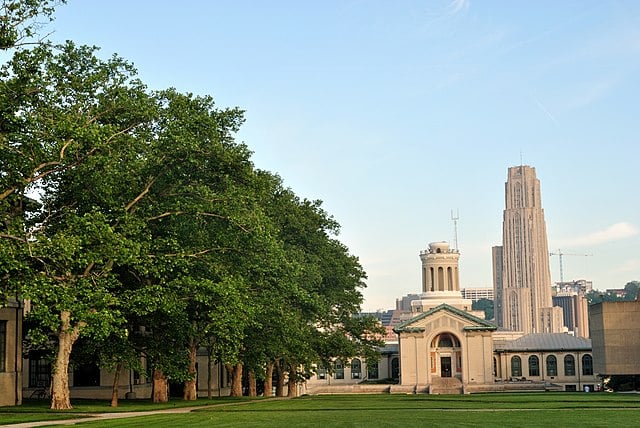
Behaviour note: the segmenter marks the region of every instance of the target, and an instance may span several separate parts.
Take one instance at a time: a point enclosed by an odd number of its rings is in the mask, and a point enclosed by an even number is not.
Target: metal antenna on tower
[[[458,238],[457,227],[457,223],[459,219],[459,212],[457,209],[455,216],[453,210],[451,210],[451,219],[453,220],[454,226],[454,248],[457,252],[458,250]]]

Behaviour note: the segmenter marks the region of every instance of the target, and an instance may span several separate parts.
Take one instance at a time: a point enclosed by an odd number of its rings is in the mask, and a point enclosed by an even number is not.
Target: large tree
[[[3,195],[22,194],[30,190],[41,203],[41,210],[29,218],[23,229],[25,236],[21,242],[28,252],[28,267],[18,277],[23,279],[22,293],[34,304],[30,316],[39,319],[41,325],[53,332],[58,343],[53,378],[52,409],[70,408],[67,375],[68,360],[73,344],[81,334],[98,337],[108,334],[121,323],[117,297],[118,281],[112,270],[114,264],[130,263],[139,256],[143,245],[139,240],[140,223],[126,209],[127,204],[112,195],[129,172],[122,168],[133,152],[132,145],[143,134],[156,105],[136,78],[133,68],[117,57],[104,61],[97,58],[94,48],[80,47],[68,43],[58,47],[43,45],[30,50],[18,51],[10,62],[1,69],[4,84],[0,90],[0,97],[10,100],[9,108],[14,112],[9,131],[4,133],[7,150],[3,162],[8,166]],[[39,339],[33,330],[31,340]]]

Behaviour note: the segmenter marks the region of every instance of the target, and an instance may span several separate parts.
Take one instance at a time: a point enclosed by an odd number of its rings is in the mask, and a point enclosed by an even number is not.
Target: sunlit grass
[[[119,411],[148,411],[183,407],[214,405],[193,410],[189,413],[152,415],[110,420],[101,420],[83,423],[87,425],[116,427],[165,426],[269,427],[291,426],[300,427],[379,427],[398,426],[415,427],[447,424],[458,427],[484,426],[496,427],[589,426],[640,426],[640,395],[633,394],[581,393],[515,393],[511,394],[478,394],[462,396],[440,395],[340,395],[306,396],[293,399],[271,400],[254,400],[225,398],[192,402],[177,400],[164,405],[157,405],[147,402],[123,400]],[[74,416],[113,411],[106,401],[74,401]],[[18,413],[24,417],[35,417],[31,421],[51,419],[60,414],[29,403]],[[4,418],[12,413],[3,408],[0,413],[0,423],[15,423]]]

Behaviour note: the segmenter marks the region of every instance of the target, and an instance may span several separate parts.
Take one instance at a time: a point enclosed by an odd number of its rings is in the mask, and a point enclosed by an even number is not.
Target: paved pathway
[[[162,414],[181,414],[188,413],[194,410],[233,405],[241,405],[262,402],[266,400],[277,400],[286,399],[286,397],[274,397],[261,400],[242,401],[236,402],[220,403],[188,407],[181,407],[166,409],[144,411],[122,412],[94,413],[83,414],[84,417],[80,417],[75,419],[53,420],[2,425],[2,427],[21,428],[26,428],[57,425],[73,425],[85,422],[96,421],[110,419],[115,419]]]

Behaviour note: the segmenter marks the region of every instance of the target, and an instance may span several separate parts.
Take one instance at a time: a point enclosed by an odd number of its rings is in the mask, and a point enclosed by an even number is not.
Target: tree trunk
[[[169,401],[168,384],[167,378],[165,376],[162,371],[158,369],[154,369],[153,374],[153,391],[152,395],[153,403],[165,403]]]
[[[76,326],[72,328],[70,321],[70,311],[62,311],[60,314],[60,328],[58,334],[58,348],[53,369],[52,386],[51,409],[60,410],[64,410],[71,409],[68,376],[69,357],[72,350],[73,345],[79,336],[80,330],[87,323],[81,322]]]
[[[295,368],[291,365],[289,369],[288,386],[288,397],[291,398],[295,398],[297,395],[296,387],[296,383],[297,381]]]
[[[189,379],[184,382],[183,399],[184,400],[192,401],[197,399],[197,372],[196,368],[197,350],[197,346],[193,340],[190,340],[189,349],[188,351],[189,355],[189,365],[188,369]]]
[[[207,356],[207,397],[208,399],[212,399],[212,364],[211,353],[212,353],[211,349],[208,349]]]
[[[257,397],[257,383],[255,374],[252,370],[248,372],[249,395],[249,397]]]
[[[122,370],[123,366],[123,362],[119,361],[117,364],[115,371],[113,385],[112,390],[111,407],[118,407],[118,393],[120,373]]]
[[[273,376],[274,364],[273,362],[268,362],[266,368],[266,374],[264,384],[264,396],[267,397],[271,397],[272,395],[273,382],[272,377]]]
[[[230,397],[242,397],[242,363],[239,363],[231,368],[232,376],[232,381]]]
[[[285,374],[281,363],[277,363],[276,367],[277,371],[276,395],[278,397],[283,397],[284,395]]]

